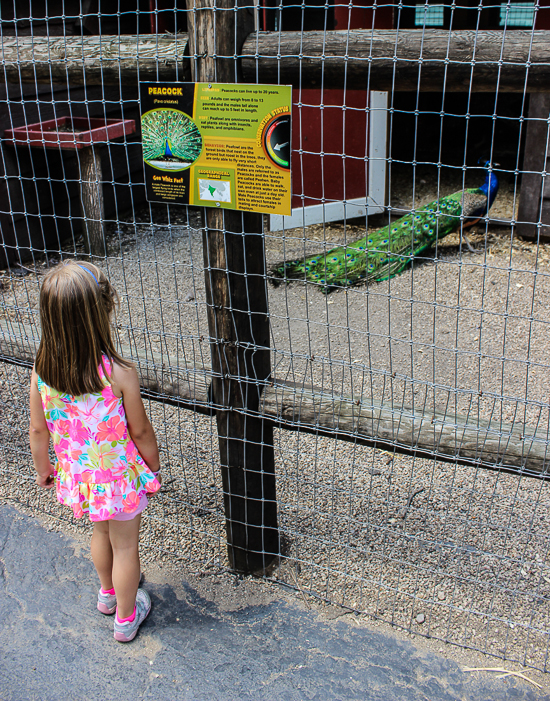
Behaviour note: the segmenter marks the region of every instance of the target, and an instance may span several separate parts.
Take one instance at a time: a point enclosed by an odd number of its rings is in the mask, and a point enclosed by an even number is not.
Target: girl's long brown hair
[[[35,362],[36,372],[45,384],[61,392],[76,396],[83,394],[101,391],[105,385],[99,374],[99,365],[103,365],[102,355],[124,366],[130,365],[115,350],[111,335],[110,316],[118,299],[116,292],[102,271],[96,265],[86,262],[67,261],[50,270],[44,278],[40,293],[40,312],[42,335]]]

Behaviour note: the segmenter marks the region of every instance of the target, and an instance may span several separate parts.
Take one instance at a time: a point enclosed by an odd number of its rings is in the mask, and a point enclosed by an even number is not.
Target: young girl
[[[31,420],[30,433],[31,450],[39,486],[49,488],[55,484],[59,502],[72,507],[75,517],[80,519],[86,512],[94,525],[91,546],[92,558],[100,580],[97,609],[104,614],[115,613],[114,638],[123,643],[133,639],[151,607],[149,595],[140,588],[139,533],[141,514],[148,504],[146,493],[156,493],[160,489],[159,456],[156,438],[142,402],[136,369],[116,352],[111,337],[110,317],[117,299],[116,292],[100,269],[89,263],[69,261],[54,268],[45,277],[40,291],[41,340],[32,374],[30,397]],[[55,467],[49,462],[49,438],[52,437],[57,461]]]

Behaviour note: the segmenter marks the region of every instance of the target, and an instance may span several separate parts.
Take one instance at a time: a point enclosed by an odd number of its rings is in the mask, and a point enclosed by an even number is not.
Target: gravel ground
[[[549,486],[536,480],[391,453],[320,437],[276,430],[275,435],[280,523],[289,549],[273,577],[303,591],[410,630],[545,669],[550,639]],[[433,255],[392,281],[323,295],[318,289],[298,283],[269,289],[274,374],[280,379],[313,382],[337,394],[360,393],[364,398],[387,399],[480,413],[480,417],[522,418],[529,423],[548,426],[548,348],[550,248],[512,239],[504,221],[512,216],[515,205],[513,184],[505,183],[490,215],[498,220],[468,236],[476,251],[468,251],[456,235],[444,238]],[[146,207],[131,221],[111,227],[108,273],[123,299],[116,323],[123,341],[135,347],[163,354],[164,360],[187,369],[209,367],[203,281],[201,236],[196,213],[177,210],[154,209],[154,226]],[[197,560],[205,572],[226,567],[221,482],[218,474],[216,429],[212,420],[175,407],[152,403],[148,407],[160,440],[169,477],[162,495],[152,501],[144,523],[145,558]],[[90,525],[72,520],[50,497],[34,488],[26,435],[28,370],[0,364],[3,414],[0,497],[48,514],[81,531]],[[363,236],[364,227],[335,225],[266,234],[268,264]],[[3,318],[35,323],[38,279],[22,270],[1,276]],[[404,168],[393,171],[392,207],[412,206],[412,181]],[[438,196],[434,178],[418,169],[414,202],[421,204]],[[443,195],[460,188],[462,173],[454,170],[441,179],[439,192]],[[368,227],[382,224],[373,217]]]

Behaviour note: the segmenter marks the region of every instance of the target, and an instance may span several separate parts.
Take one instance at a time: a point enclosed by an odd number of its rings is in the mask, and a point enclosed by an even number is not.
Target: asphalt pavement
[[[10,505],[0,503],[0,701],[60,701],[82,699],[89,701],[134,701],[139,698],[160,701],[326,701],[419,701],[550,701],[550,696],[518,678],[497,679],[489,674],[464,672],[458,663],[402,636],[347,622],[344,617],[331,619],[275,586],[222,574],[199,574],[164,566],[145,568],[145,584],[154,604],[150,615],[133,642],[125,645],[113,640],[112,618],[103,616],[95,609],[98,582],[86,547],[70,535],[52,530]],[[487,666],[500,666],[499,661],[487,659]]]

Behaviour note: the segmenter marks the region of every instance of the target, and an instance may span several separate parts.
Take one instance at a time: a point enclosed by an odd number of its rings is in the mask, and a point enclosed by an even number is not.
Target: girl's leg
[[[109,521],[100,521],[94,523],[94,527],[91,542],[91,553],[94,564],[99,577],[102,589],[105,591],[112,589],[113,585],[112,575],[113,563],[113,552],[109,535]]]
[[[139,531],[142,514],[138,514],[133,520],[127,521],[109,520],[109,535],[113,553],[112,576],[113,584],[117,598],[117,613],[119,618],[126,618],[132,615],[134,607],[141,574],[139,556]]]

